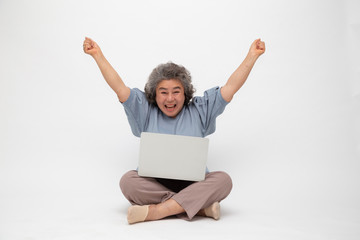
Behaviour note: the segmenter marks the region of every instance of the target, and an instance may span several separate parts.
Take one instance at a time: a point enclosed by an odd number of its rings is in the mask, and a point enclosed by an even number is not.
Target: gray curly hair
[[[184,105],[188,105],[192,98],[195,92],[195,88],[193,87],[190,72],[184,67],[171,62],[166,63],[158,65],[151,73],[147,82],[145,86],[145,94],[148,101],[151,104],[157,105],[156,100],[156,89],[158,84],[163,80],[167,80],[174,79],[179,80],[182,84],[184,88],[185,98]]]

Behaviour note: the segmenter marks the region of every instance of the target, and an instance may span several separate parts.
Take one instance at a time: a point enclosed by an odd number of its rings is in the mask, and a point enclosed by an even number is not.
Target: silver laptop
[[[205,179],[206,167],[208,152],[209,139],[205,138],[175,135],[141,132],[140,149],[138,171],[139,176],[161,178],[195,181],[200,181]]]

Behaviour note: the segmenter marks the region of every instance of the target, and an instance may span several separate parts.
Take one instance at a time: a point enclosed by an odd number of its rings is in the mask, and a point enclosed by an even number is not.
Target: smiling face
[[[172,79],[168,80],[163,80],[157,85],[156,92],[156,102],[161,111],[166,115],[173,118],[177,116],[177,115],[182,109],[184,105],[185,97],[184,88],[180,81],[175,79]]]

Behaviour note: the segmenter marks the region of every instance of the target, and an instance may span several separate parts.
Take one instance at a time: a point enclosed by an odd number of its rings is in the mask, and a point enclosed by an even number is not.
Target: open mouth
[[[176,109],[176,104],[171,104],[173,105],[165,105],[166,110],[169,111],[174,111],[175,107]]]

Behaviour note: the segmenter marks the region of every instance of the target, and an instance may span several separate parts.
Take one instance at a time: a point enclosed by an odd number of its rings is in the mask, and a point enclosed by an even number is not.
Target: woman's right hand
[[[101,54],[101,50],[99,46],[98,46],[96,42],[89,38],[85,37],[85,39],[83,43],[83,49],[85,53],[91,55],[92,57],[96,57],[97,55]]]

